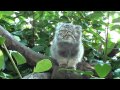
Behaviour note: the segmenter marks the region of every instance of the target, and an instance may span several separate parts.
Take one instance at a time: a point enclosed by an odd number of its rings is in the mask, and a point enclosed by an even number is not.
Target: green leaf
[[[99,77],[102,78],[106,77],[111,70],[111,66],[108,64],[96,64],[95,66],[95,70]]]
[[[97,20],[103,16],[105,15],[103,13],[99,11],[95,11],[95,12],[89,15],[88,17],[93,20]]]
[[[115,44],[113,43],[108,43],[107,56],[114,48]],[[111,47],[110,48],[110,46],[111,46]]]
[[[113,25],[111,28],[111,30],[120,29],[120,25]]]
[[[92,76],[94,73],[91,71],[85,71],[77,70],[72,71],[75,72],[82,74],[80,75]]]
[[[41,15],[37,12],[36,11],[34,18],[34,20],[37,20],[40,16]]]
[[[13,79],[13,77],[9,74],[3,73],[5,72],[0,72],[0,77],[3,79]]]
[[[0,36],[0,45],[3,45],[5,42],[5,37]]]
[[[17,63],[17,65],[20,65],[26,63],[26,60],[24,56],[18,52],[16,51],[11,51],[11,54],[15,59]]]
[[[13,14],[15,12],[11,11],[0,11],[0,19],[3,18],[4,15],[9,16]]]
[[[42,59],[44,60],[39,61],[34,69],[33,73],[34,72],[44,72],[49,70],[52,66],[52,64],[50,60],[48,59]]]
[[[4,56],[2,50],[0,50],[0,70],[3,68],[4,64]]]
[[[9,16],[13,14],[15,12],[11,11],[0,11],[0,14]]]
[[[120,17],[113,19],[113,21],[111,22],[116,23],[120,22]]]

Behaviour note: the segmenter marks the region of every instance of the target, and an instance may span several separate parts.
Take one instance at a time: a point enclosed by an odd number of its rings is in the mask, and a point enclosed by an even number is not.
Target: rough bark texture
[[[50,79],[50,73],[32,73],[22,78],[23,79]]]

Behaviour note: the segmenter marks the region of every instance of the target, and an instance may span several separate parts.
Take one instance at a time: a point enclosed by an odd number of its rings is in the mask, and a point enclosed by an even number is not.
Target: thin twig
[[[12,57],[7,48],[5,44],[3,44],[3,48],[4,46],[6,53],[7,51],[8,56],[10,59],[14,67],[20,78],[21,80],[22,78],[22,77],[14,61]]]
[[[109,31],[108,33],[109,25],[109,11],[107,15],[108,21],[108,22],[105,32],[105,40],[106,38],[105,43],[105,49],[104,58],[105,62],[107,59],[107,55],[108,43],[108,35]]]

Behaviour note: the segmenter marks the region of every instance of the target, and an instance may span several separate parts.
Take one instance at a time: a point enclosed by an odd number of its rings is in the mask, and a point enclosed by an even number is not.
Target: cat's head
[[[57,24],[55,34],[58,41],[63,42],[72,42],[70,43],[78,42],[81,37],[82,33],[82,27],[79,25],[74,25],[71,23],[61,23],[63,22]]]

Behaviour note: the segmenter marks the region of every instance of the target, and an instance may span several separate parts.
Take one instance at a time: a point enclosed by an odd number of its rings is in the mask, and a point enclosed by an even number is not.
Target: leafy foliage
[[[92,64],[94,64],[94,68],[100,68],[95,70],[97,72],[99,77],[105,77],[110,71],[109,72],[109,68],[114,76],[114,77],[118,77],[120,75],[118,74],[114,74],[119,67],[120,69],[120,55],[119,51],[120,47],[119,41],[120,43],[120,12],[116,11],[67,11],[0,11],[0,25],[1,25],[12,34],[15,38],[16,39],[23,44],[31,48],[35,51],[41,53],[45,55],[50,56],[49,50],[50,48],[51,42],[53,38],[55,30],[55,27],[58,22],[69,22],[75,24],[81,25],[83,29],[83,43],[85,48],[85,52],[84,57],[86,57],[88,62]],[[20,65],[18,67],[23,73],[25,69],[25,74],[29,74],[26,72],[32,72],[32,68],[28,66],[24,68],[26,66]],[[9,66],[6,64],[4,69],[3,72],[17,78],[17,75],[13,72],[5,69]],[[101,66],[97,63],[101,61],[105,62],[109,62],[111,63],[107,64],[101,68],[106,68],[104,69],[108,71],[100,70]],[[1,49],[3,54],[4,54],[4,59],[5,63],[9,63],[8,57],[4,51],[5,50]],[[2,40],[0,36],[0,44],[1,46],[4,42],[4,38]],[[108,29],[108,38],[106,32],[107,30],[105,29]],[[110,69],[109,64],[112,68]],[[109,19],[109,24],[108,22]],[[107,42],[107,47],[106,45]]]

